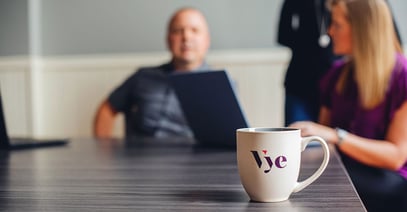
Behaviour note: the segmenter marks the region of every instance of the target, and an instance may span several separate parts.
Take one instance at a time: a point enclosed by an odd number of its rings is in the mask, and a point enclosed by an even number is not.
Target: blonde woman
[[[335,54],[344,55],[345,60],[338,61],[321,81],[321,98],[322,106],[320,112],[319,123],[309,122],[297,122],[289,126],[302,129],[303,136],[312,135],[319,135],[323,137],[329,142],[336,145],[345,165],[358,192],[368,211],[407,211],[407,65],[407,61],[403,54],[392,23],[392,16],[387,4],[384,0],[333,0],[328,3],[332,16],[332,22],[329,28],[329,33],[333,42],[333,50]]]

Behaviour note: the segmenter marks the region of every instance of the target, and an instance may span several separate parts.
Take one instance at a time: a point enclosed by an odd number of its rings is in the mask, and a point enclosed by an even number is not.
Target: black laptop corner
[[[47,147],[59,146],[66,145],[69,141],[70,140],[64,138],[62,139],[47,139],[25,138],[11,138],[8,136],[3,107],[2,97],[0,92],[0,149],[7,149],[11,150],[26,149],[34,148]]]

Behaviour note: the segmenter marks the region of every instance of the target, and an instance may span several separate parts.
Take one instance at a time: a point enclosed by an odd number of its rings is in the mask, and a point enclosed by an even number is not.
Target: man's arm
[[[112,136],[112,131],[114,123],[115,118],[117,114],[117,111],[113,109],[110,103],[106,100],[105,99],[99,107],[96,114],[93,127],[93,133],[95,138],[102,139],[111,138]]]

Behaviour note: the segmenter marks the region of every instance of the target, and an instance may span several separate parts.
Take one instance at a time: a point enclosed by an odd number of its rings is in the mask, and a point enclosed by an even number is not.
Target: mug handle
[[[315,136],[308,136],[310,137],[306,137],[302,138],[301,145],[301,152],[304,151],[306,146],[312,141],[316,141],[320,143],[324,152],[324,157],[322,162],[320,166],[314,174],[313,174],[305,180],[297,183],[293,190],[294,193],[300,191],[309,185],[317,179],[323,172],[326,168],[328,164],[330,155],[329,149],[327,143],[321,137]]]

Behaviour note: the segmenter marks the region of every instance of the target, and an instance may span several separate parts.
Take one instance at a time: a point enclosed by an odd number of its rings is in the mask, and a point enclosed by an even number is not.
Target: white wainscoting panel
[[[139,67],[144,66],[154,66],[169,60],[169,54],[165,53],[134,54],[118,55],[92,55],[53,57],[42,58],[42,74],[41,96],[43,100],[40,114],[42,114],[39,136],[87,137],[92,136],[92,126],[94,115],[99,104],[110,92]],[[266,126],[279,127],[283,125],[283,80],[286,68],[290,55],[288,50],[283,48],[255,50],[212,51],[208,56],[208,63],[215,68],[225,68],[236,83],[240,100],[251,126]],[[29,103],[30,98],[27,85],[27,73],[30,69],[22,62],[13,66],[6,66],[9,62],[0,59],[0,80],[1,90],[9,108],[6,112],[9,116],[7,122],[10,129],[10,134],[23,134],[30,135],[30,123],[38,122],[30,122]],[[117,120],[115,126],[115,137],[122,137],[124,125],[122,115]]]
[[[30,64],[28,58],[22,57],[8,57],[4,58],[0,58],[0,85],[1,97],[3,101],[3,108],[5,116],[7,129],[10,135],[23,136],[30,134],[32,131],[31,123],[30,96],[29,68]]]

